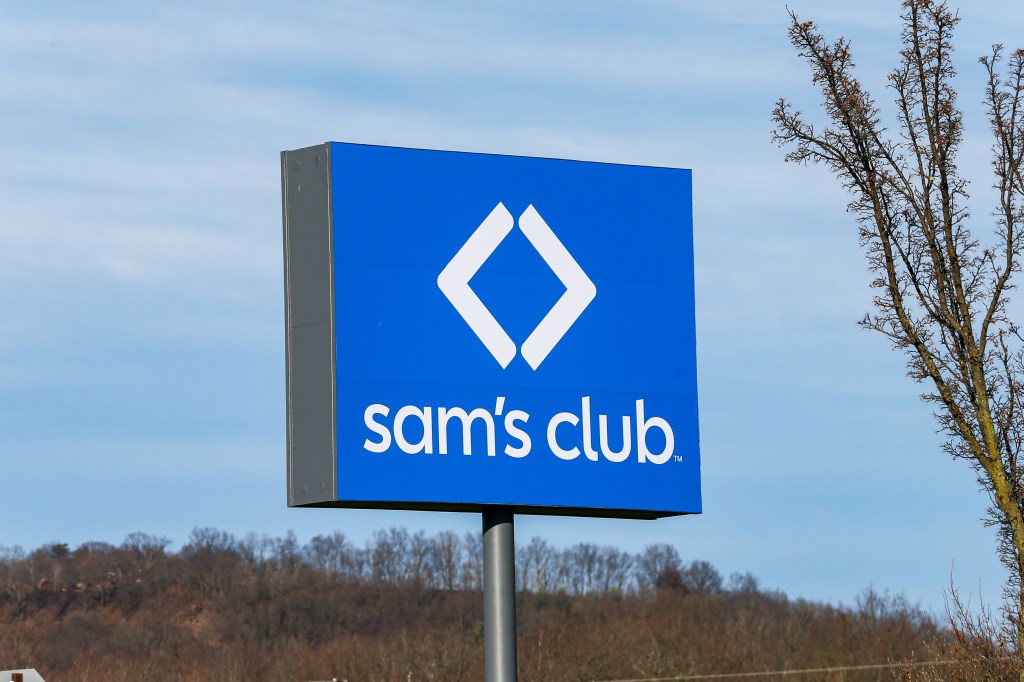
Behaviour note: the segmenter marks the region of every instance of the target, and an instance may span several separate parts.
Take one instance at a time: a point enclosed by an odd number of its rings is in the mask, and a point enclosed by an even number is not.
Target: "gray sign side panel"
[[[288,506],[299,506],[336,500],[335,368],[334,343],[332,228],[329,144],[282,153],[282,178],[284,209],[288,452]]]
[[[285,371],[286,407],[286,461],[287,503],[292,506],[292,496],[291,475],[292,465],[291,446],[292,442],[291,403],[291,377],[290,360],[291,354],[290,313],[290,306],[288,300],[290,292],[289,279],[288,233],[288,206],[287,185],[288,169],[287,152],[282,152],[280,156],[281,170],[281,194],[282,208],[283,268],[285,292],[284,301],[285,323]]]

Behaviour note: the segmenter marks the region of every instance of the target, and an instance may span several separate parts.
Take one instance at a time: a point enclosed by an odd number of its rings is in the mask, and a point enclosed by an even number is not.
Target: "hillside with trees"
[[[444,532],[431,537],[392,527],[358,547],[340,533],[317,536],[302,546],[292,534],[279,538],[251,534],[241,539],[215,529],[196,529],[179,551],[171,551],[168,539],[134,532],[120,546],[91,542],[75,548],[53,543],[27,553],[15,547],[0,550],[0,667],[36,666],[49,682],[96,679],[169,681],[314,680],[482,680],[483,672],[480,536]],[[706,561],[684,561],[670,545],[652,545],[635,555],[612,547],[581,544],[561,550],[536,537],[517,551],[520,677],[525,680],[620,680],[703,674],[842,667],[928,659],[948,635],[930,616],[901,598],[865,591],[851,608],[791,599],[782,593],[763,589],[752,574],[723,577]],[[892,670],[873,669],[813,676],[802,679],[893,680]]]

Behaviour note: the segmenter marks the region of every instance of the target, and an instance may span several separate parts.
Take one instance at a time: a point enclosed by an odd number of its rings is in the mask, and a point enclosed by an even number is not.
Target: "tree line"
[[[240,538],[216,529],[197,528],[176,552],[164,537],[134,532],[118,545],[90,541],[75,548],[56,542],[27,552],[17,548],[0,549],[0,668],[36,667],[49,682],[84,679],[169,681],[314,680],[482,680],[483,674],[480,535],[443,532],[431,536],[395,528],[379,531],[359,545],[340,532],[316,536],[303,545],[292,532],[280,537],[250,534]],[[636,553],[585,543],[559,549],[537,537],[517,548],[519,659],[521,680],[608,680],[859,665],[934,658],[950,640],[947,630],[904,598],[867,590],[850,608],[790,598],[780,592],[762,589],[750,573],[723,578],[708,561],[683,560],[673,546],[655,543]],[[846,682],[894,679],[890,669],[844,672]]]
[[[294,580],[305,574],[340,584],[407,586],[441,590],[482,590],[482,540],[479,534],[443,531],[432,536],[395,527],[377,531],[360,546],[339,531],[317,535],[302,545],[292,531],[281,537],[250,533],[241,538],[215,528],[195,528],[178,553],[169,551],[170,539],[140,532],[129,534],[120,546],[98,542],[85,543],[73,550],[65,543],[51,543],[28,553],[19,547],[0,547],[0,582],[10,598],[27,591],[61,591],[94,589],[137,579],[151,580],[174,573],[184,575],[201,591],[210,595],[224,588],[220,580],[241,575],[276,581]],[[537,593],[562,593],[575,596],[645,594],[660,588],[708,594],[726,591],[758,591],[758,580],[750,573],[734,574],[725,580],[707,560],[683,561],[673,545],[653,544],[634,554],[612,546],[581,543],[560,550],[537,536],[516,551],[517,589]]]

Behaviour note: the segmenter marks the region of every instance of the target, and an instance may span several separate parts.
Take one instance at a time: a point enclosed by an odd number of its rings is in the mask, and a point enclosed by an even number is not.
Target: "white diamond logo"
[[[505,369],[516,355],[516,345],[472,289],[469,282],[512,230],[514,226],[513,216],[500,202],[483,221],[437,277],[437,283],[442,292],[499,364]],[[564,286],[566,290],[522,345],[521,354],[532,369],[536,370],[596,296],[596,287],[537,211],[531,204],[518,219],[518,227]]]

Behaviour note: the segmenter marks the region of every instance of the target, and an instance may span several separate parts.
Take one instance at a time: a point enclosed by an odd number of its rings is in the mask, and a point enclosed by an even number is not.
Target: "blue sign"
[[[513,506],[517,512],[650,516],[701,512],[694,308],[691,171],[678,169],[332,143],[316,149],[327,180],[332,341],[334,482],[328,495],[305,502],[377,507],[474,509],[487,504]],[[285,153],[286,237],[305,186],[289,191],[288,158],[302,151]],[[291,247],[290,278],[299,277],[298,247]]]

